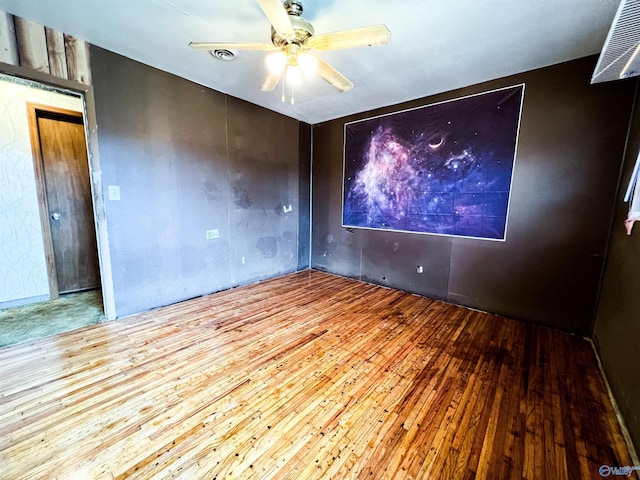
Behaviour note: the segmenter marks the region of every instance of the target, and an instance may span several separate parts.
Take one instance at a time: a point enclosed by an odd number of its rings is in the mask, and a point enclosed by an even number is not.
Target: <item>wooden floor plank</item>
[[[420,479],[522,478],[529,479],[600,479],[599,467],[632,465],[590,343],[579,337],[320,272],[308,271],[200,298],[120,320],[92,325],[75,331],[0,349],[0,477],[4,479],[103,478],[261,479]]]

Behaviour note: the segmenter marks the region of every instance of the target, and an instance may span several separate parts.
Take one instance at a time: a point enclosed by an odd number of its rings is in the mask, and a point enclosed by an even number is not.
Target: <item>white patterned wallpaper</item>
[[[77,111],[82,111],[82,102],[80,98],[18,84],[0,79],[0,307],[21,303],[27,303],[30,298],[48,296],[49,292],[45,258],[38,203],[26,108],[26,102],[44,104]]]

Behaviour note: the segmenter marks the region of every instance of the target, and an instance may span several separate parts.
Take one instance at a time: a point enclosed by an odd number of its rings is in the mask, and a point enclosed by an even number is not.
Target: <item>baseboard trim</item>
[[[25,298],[13,300],[8,301],[0,302],[0,310],[3,309],[11,308],[49,300],[50,298],[48,294],[43,295]]]

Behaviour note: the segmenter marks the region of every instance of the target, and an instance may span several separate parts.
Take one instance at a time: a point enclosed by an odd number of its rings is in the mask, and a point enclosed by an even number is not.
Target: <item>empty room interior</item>
[[[4,479],[121,479],[126,478],[241,479],[559,479],[640,478],[640,301],[640,188],[639,7],[634,0],[434,2],[247,0],[105,2],[0,0],[0,477]]]

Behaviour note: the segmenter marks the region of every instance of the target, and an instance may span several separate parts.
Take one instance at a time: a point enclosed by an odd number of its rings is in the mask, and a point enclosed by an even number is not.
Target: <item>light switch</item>
[[[109,200],[119,201],[120,199],[120,187],[116,185],[109,185],[108,188],[108,194]]]
[[[213,229],[209,230],[206,230],[206,239],[209,240],[215,239],[220,237],[219,230],[220,229]]]

